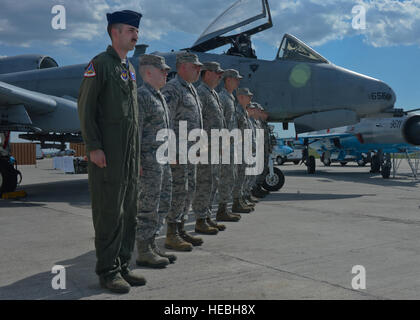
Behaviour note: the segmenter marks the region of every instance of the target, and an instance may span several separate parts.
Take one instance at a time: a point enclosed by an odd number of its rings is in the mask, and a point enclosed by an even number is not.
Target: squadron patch
[[[130,76],[131,80],[136,81],[136,77],[133,71],[132,73],[130,70]]]
[[[93,64],[93,62],[90,62],[90,63],[86,69],[84,75],[84,77],[88,77],[87,78],[96,76],[96,74]]]
[[[128,79],[128,75],[127,71],[123,69],[121,73],[121,79],[125,81],[129,80]]]

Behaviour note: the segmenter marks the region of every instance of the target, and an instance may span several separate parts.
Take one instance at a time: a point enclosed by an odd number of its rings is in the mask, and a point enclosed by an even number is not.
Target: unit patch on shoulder
[[[128,79],[128,74],[126,70],[124,68],[121,72],[121,79],[125,81],[129,80]]]
[[[96,76],[96,74],[93,64],[93,62],[90,62],[90,63],[86,69],[84,75],[84,77],[92,77]]]
[[[130,70],[130,76],[131,80],[136,81],[136,77],[133,71],[132,73]]]

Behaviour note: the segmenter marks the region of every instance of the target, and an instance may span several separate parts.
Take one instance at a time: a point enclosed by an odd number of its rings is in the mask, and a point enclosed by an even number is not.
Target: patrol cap
[[[228,78],[243,79],[243,78],[239,73],[237,70],[233,69],[226,69],[224,73],[223,78]]]
[[[205,62],[204,61],[202,70],[211,71],[218,73],[224,73],[224,70],[220,68],[220,64],[217,62]]]
[[[111,13],[107,13],[108,26],[114,24],[120,23],[130,25],[137,28],[139,27],[140,20],[142,16],[143,15],[139,13],[134,11],[128,10],[124,10],[122,11],[118,11]]]
[[[140,66],[144,66],[148,65],[153,66],[159,69],[164,70],[170,70],[170,68],[166,63],[164,57],[156,55],[150,54],[144,54],[139,58],[140,62]]]
[[[254,93],[250,92],[249,88],[240,88],[236,89],[236,94],[238,95],[242,95],[253,96],[253,94]]]
[[[195,54],[188,52],[184,51],[179,53],[176,55],[176,63],[179,64],[191,62],[192,63],[199,66],[203,66],[203,64],[198,60],[198,56]]]

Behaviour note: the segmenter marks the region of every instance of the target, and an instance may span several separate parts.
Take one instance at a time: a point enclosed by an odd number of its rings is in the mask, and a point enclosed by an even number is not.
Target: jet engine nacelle
[[[31,54],[25,55],[20,55],[9,57],[4,57],[0,58],[0,74],[12,73],[16,72],[25,71],[58,67],[57,62],[52,58],[48,56],[43,55]]]

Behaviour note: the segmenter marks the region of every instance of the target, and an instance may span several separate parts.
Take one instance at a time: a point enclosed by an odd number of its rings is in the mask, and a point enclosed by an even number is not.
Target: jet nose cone
[[[416,115],[408,119],[404,125],[403,129],[403,133],[407,142],[411,144],[416,146],[420,145],[420,116]]]

